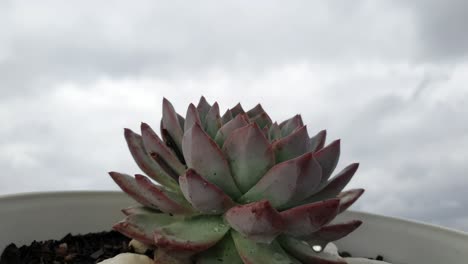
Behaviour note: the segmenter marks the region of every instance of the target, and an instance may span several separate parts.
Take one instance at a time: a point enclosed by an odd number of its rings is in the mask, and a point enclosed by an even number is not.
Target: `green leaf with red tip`
[[[280,123],[279,127],[281,128],[281,133],[283,137],[288,135],[298,128],[304,126],[301,115],[298,114],[291,118],[284,121]]]
[[[277,239],[286,252],[300,260],[303,263],[326,264],[346,264],[347,262],[337,254],[328,249],[330,247],[326,247],[322,252],[316,252],[307,242],[296,239],[292,237],[286,236],[281,236]]]
[[[158,247],[155,251],[154,256],[154,264],[193,264],[193,262],[191,256],[192,254],[187,253],[183,254],[179,252],[169,251],[159,248]]]
[[[181,190],[185,197],[189,202],[196,210],[201,212],[205,214],[219,214],[224,213],[228,209],[234,206],[235,204],[230,197],[225,194],[222,190],[215,185],[207,181],[199,175],[198,175],[196,171],[189,169],[184,176],[179,177],[179,182]]]
[[[249,239],[257,242],[266,243],[270,243],[281,233],[282,233],[285,227],[284,222],[279,212],[273,208],[268,200],[262,200],[262,201],[236,206],[227,211],[224,217],[231,227]]]
[[[186,131],[193,127],[192,126],[196,123],[200,125],[202,124],[199,114],[198,110],[196,108],[193,104],[190,104],[187,110],[185,121],[184,130],[185,131]]]
[[[154,235],[155,245],[169,251],[176,251],[196,253],[203,251],[211,247],[221,240],[228,231],[230,227],[224,223],[221,217],[217,216],[205,216],[197,216],[167,225],[163,227],[159,228],[154,231]]]
[[[323,148],[325,144],[326,138],[326,130],[322,130],[319,132],[314,136],[310,138],[309,143],[310,141],[309,148],[309,152],[316,152]]]
[[[218,146],[203,130],[198,124],[196,124],[185,133],[183,140],[183,153],[188,167],[193,169],[207,180],[220,188],[231,197],[235,199],[241,196],[241,194],[234,181],[230,172],[229,166],[222,152]]]
[[[178,193],[171,192],[165,189],[160,186],[153,184],[149,179],[142,175],[137,174],[135,177],[136,182],[140,189],[141,194],[143,195],[162,212],[176,214],[185,214],[192,213],[190,206],[184,198]]]
[[[359,163],[354,163],[347,166],[330,180],[321,190],[302,201],[292,206],[296,206],[311,203],[328,199],[337,197],[337,196],[344,188],[349,182],[359,167]]]
[[[232,109],[231,107],[231,112],[234,119],[237,115],[242,114],[246,113],[245,112],[240,103],[236,104]]]
[[[270,127],[272,123],[272,121],[271,119],[266,112],[263,112],[251,118],[250,119],[251,122],[253,122],[257,123],[258,126],[263,129],[265,127]]]
[[[183,135],[183,130],[180,124],[178,116],[172,104],[165,98],[163,100],[163,110],[162,127],[167,131],[177,147],[177,148],[181,149],[181,143]]]
[[[234,243],[231,236],[228,233],[223,239],[214,246],[196,256],[196,264],[223,264],[221,263],[230,264],[244,264],[238,253]]]
[[[269,140],[272,141],[276,140],[281,138],[281,129],[276,121],[271,126],[269,130]]]
[[[218,131],[215,137],[215,140],[218,145],[218,146],[222,147],[224,143],[224,142],[230,135],[233,131],[237,129],[245,126],[249,124],[249,122],[247,116],[243,114],[237,116],[233,119],[221,127]]]
[[[128,216],[122,221],[114,225],[113,229],[127,236],[135,239],[143,243],[150,245],[154,244],[153,234],[154,230],[163,226],[169,225],[175,221],[179,221],[181,219],[176,216],[172,216],[168,214],[153,213],[145,214],[133,214]]]
[[[161,211],[157,209],[152,208],[143,206],[130,206],[132,207],[128,207],[121,210],[125,215],[140,214],[146,214],[157,213],[161,213]]]
[[[246,112],[247,115],[251,118],[252,118],[260,114],[265,113],[264,109],[262,108],[261,104],[257,104],[255,107]]]
[[[339,212],[340,213],[346,210],[347,209],[358,200],[360,196],[364,193],[364,189],[352,189],[344,192],[342,192],[336,197],[340,199],[340,203]]]
[[[185,172],[185,165],[183,165],[175,155],[158,136],[147,123],[141,123],[141,130],[144,147],[148,154],[157,162],[160,167],[166,171],[166,173],[176,179]]]
[[[340,153],[340,140],[335,140],[325,147],[319,151],[313,154],[322,168],[322,175],[321,186],[325,185],[330,176],[336,167],[339,159]]]
[[[228,161],[234,179],[238,187],[242,193],[246,192],[259,181],[262,177],[275,163],[273,151],[270,144],[257,124],[253,123],[233,131],[229,137],[225,142],[223,147],[223,151]]]
[[[297,129],[289,135],[278,140],[273,143],[273,148],[275,152],[276,163],[278,163],[295,158],[304,154],[308,152],[310,147],[309,143],[309,138],[306,125]]]
[[[280,208],[291,203],[299,202],[312,194],[319,185],[321,178],[321,168],[320,166],[311,153],[308,153],[296,158],[276,165],[269,170],[262,179],[240,198],[240,202],[247,202],[258,201],[262,199],[268,199],[275,208]]]
[[[282,248],[277,241],[273,241],[273,242],[269,244],[261,243],[257,243],[249,239],[244,238],[241,234],[231,229],[231,235],[232,237],[238,252],[244,263],[251,264],[294,264],[299,263],[294,259],[289,256]]]
[[[142,205],[156,209],[158,209],[157,205],[152,203],[150,199],[146,194],[141,191],[141,187],[137,184],[136,179],[131,176],[126,174],[115,172],[109,172],[109,174],[114,181],[122,190],[136,201]]]
[[[348,235],[358,228],[363,222],[359,220],[352,220],[347,222],[329,225],[323,227],[316,232],[309,238],[307,240],[309,244],[316,245],[320,245],[323,249],[330,242],[338,240]]]
[[[179,188],[176,180],[163,170],[159,164],[150,156],[144,146],[143,140],[141,136],[135,133],[129,129],[125,129],[124,135],[127,142],[128,147],[135,161],[142,171],[146,173],[150,177],[159,183],[167,187],[175,190]]]
[[[207,102],[205,97],[203,96],[202,95],[197,106],[197,109],[199,113],[200,119],[202,122],[203,124],[205,121],[206,116],[209,111],[211,107],[211,105]]]
[[[338,213],[340,202],[339,198],[322,201],[293,208],[280,213],[285,223],[286,227],[284,233],[299,239],[306,237],[309,237],[323,226],[331,222]]]
[[[218,103],[216,102],[215,102],[207,114],[206,117],[205,121],[204,126],[206,132],[210,137],[214,139],[217,133],[221,126],[221,120]]]
[[[227,123],[234,118],[233,117],[233,116],[230,110],[231,109],[227,109],[225,113],[223,115],[221,119],[223,125]]]

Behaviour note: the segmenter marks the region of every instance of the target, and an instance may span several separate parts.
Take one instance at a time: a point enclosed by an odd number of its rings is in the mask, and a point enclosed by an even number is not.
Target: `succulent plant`
[[[342,238],[353,231],[362,223],[358,220],[329,224],[335,217],[354,203],[363,193],[363,189],[343,190],[358,168],[358,163],[351,164],[331,178],[332,173],[337,165],[340,153],[340,140],[336,140],[325,146],[326,130],[321,131],[310,138],[299,114],[281,123],[273,122],[260,104],[245,112],[240,104],[228,110],[221,117],[218,103],[211,105],[202,96],[197,106],[190,103],[185,118],[176,113],[169,100],[163,99],[163,115],[160,125],[162,140],[147,123],[141,123],[141,135],[125,129],[125,137],[130,151],[137,164],[147,176],[138,174],[134,176],[116,172],[109,173],[121,189],[142,205],[122,209],[127,218],[114,225],[114,229],[134,239],[157,248],[154,259],[155,263],[174,264],[196,263],[201,264],[227,263],[231,264],[284,263],[345,263],[341,259],[322,250],[329,242]]]

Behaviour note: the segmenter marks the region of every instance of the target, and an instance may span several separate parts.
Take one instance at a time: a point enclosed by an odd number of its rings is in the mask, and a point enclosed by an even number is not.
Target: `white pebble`
[[[104,261],[97,263],[100,264],[154,264],[154,261],[145,255],[130,253],[122,253],[112,258],[104,260]]]
[[[137,240],[133,239],[129,242],[129,246],[133,248],[136,253],[144,254],[147,250],[151,248],[151,247]]]

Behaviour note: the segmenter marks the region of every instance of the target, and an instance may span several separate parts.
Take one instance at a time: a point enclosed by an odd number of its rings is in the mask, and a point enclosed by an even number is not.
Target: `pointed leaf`
[[[128,216],[122,221],[114,225],[113,229],[127,236],[135,239],[143,243],[150,245],[154,245],[153,234],[155,229],[167,225],[179,220],[179,217],[168,215],[170,214],[153,213],[151,214],[133,214]]]
[[[296,158],[276,165],[268,171],[262,179],[240,198],[240,202],[245,202],[258,201],[262,199],[268,199],[276,209],[288,204],[300,201],[311,195],[315,190],[320,182],[321,176],[321,170],[320,166],[311,153],[308,153]]]
[[[306,125],[299,128],[289,135],[278,140],[273,143],[273,148],[275,152],[276,162],[279,163],[291,159],[295,158],[308,152],[309,148],[309,138]]]
[[[214,246],[198,255],[196,258],[196,264],[218,264],[222,263],[229,264],[244,264],[240,257],[238,253],[234,243],[230,235],[226,235],[223,239]]]
[[[130,175],[116,172],[109,172],[109,174],[114,181],[122,190],[136,201],[141,204],[147,207],[152,207],[150,208],[158,209],[157,205],[152,203],[148,197],[141,191],[141,187],[137,184],[135,179],[131,176]]]
[[[166,173],[176,179],[185,172],[185,167],[179,160],[175,155],[164,143],[152,129],[148,124],[142,122],[141,126],[141,130],[144,147],[149,155],[153,157],[153,158],[158,164]]]
[[[270,118],[266,112],[264,112],[262,113],[257,115],[251,118],[251,122],[254,122],[258,124],[260,128],[269,127],[271,126],[272,122],[271,118]]]
[[[346,236],[352,232],[359,227],[363,222],[359,220],[353,220],[343,223],[336,224],[325,226],[319,230],[308,240],[309,244],[318,245],[324,248],[330,242],[338,240]]]
[[[164,171],[153,159],[148,153],[144,146],[143,140],[141,136],[135,133],[129,129],[125,129],[124,135],[127,142],[128,147],[135,161],[141,170],[153,179],[159,183],[169,188],[174,189],[178,189],[177,181]]]
[[[322,168],[322,175],[321,186],[325,185],[330,176],[336,167],[337,164],[339,159],[340,153],[340,140],[335,140],[328,145],[324,148],[314,154],[315,157]]]
[[[230,227],[224,224],[222,218],[218,216],[196,216],[191,218],[171,224],[155,230],[154,234],[154,238],[156,246],[171,251],[179,251],[196,253],[207,249],[216,244],[228,231]]]
[[[244,263],[251,264],[293,264],[300,263],[293,259],[283,250],[279,244],[275,241],[269,244],[261,243],[256,243],[249,239],[244,238],[241,234],[233,230],[232,229],[231,234],[238,252]]]
[[[247,116],[242,114],[237,116],[233,119],[221,127],[218,131],[215,138],[216,143],[221,147],[223,146],[224,142],[230,135],[233,131],[237,129],[245,126],[249,124],[249,122]]]
[[[125,215],[138,214],[146,214],[157,213],[161,213],[161,211],[157,209],[149,208],[151,207],[139,206],[130,206],[132,207],[128,207],[121,210]]]
[[[222,119],[222,123],[223,125],[227,123],[234,118],[233,117],[233,116],[230,110],[231,109],[227,109],[225,113],[223,115],[221,119]]]
[[[264,136],[267,140],[268,142],[269,131],[269,127],[265,127],[261,130]]]
[[[205,119],[207,114],[211,107],[211,106],[206,100],[204,96],[201,96],[201,97],[197,106],[197,109],[199,113],[200,119],[202,122],[202,124],[205,123]]]
[[[193,104],[190,104],[187,110],[184,128],[184,131],[186,131],[190,129],[196,123],[200,125],[202,124],[201,121],[198,110],[196,108]]]
[[[165,213],[180,214],[187,214],[193,212],[188,204],[180,194],[171,192],[163,189],[162,187],[154,184],[146,177],[142,175],[137,174],[135,177],[136,182],[140,189],[141,194],[145,196],[148,200],[160,210]]]
[[[185,160],[182,154],[181,149],[178,148],[176,144],[172,137],[170,135],[168,131],[164,128],[162,124],[162,119],[161,121],[161,126],[160,130],[161,132],[161,136],[167,147],[174,153],[181,163],[185,165]]]
[[[271,126],[269,130],[269,140],[272,141],[276,140],[281,138],[281,129],[276,121]]]
[[[295,115],[295,116],[280,123],[281,132],[283,137],[288,135],[298,128],[304,126],[301,115]]]
[[[232,108],[231,109],[232,116],[235,118],[236,116],[240,114],[244,114],[245,112],[242,107],[240,103],[237,104]]]
[[[180,125],[179,119],[177,114],[172,104],[165,98],[163,100],[163,112],[162,125],[165,130],[167,130],[168,133],[174,142],[178,149],[181,149],[181,143],[183,135],[183,131],[181,126]]]
[[[195,209],[205,214],[219,214],[224,213],[228,209],[234,206],[235,204],[230,197],[225,194],[222,190],[215,185],[205,180],[192,169],[189,169],[186,174],[180,177],[179,180],[180,187],[185,197],[191,204]]]
[[[342,192],[336,197],[340,199],[340,203],[339,212],[340,213],[346,210],[347,209],[358,200],[360,196],[364,193],[364,189],[352,189],[344,192]]]
[[[304,263],[325,264],[345,264],[347,263],[344,259],[340,257],[336,251],[336,247],[332,247],[332,244],[329,244],[323,251],[319,252],[314,251],[311,245],[304,241],[299,240],[288,236],[280,236],[278,239],[280,243],[284,250]]]
[[[257,124],[253,123],[233,131],[224,144],[223,149],[229,164],[234,179],[241,192],[245,193],[260,180],[265,173],[274,165],[274,155],[271,147],[268,141],[263,134]]]
[[[323,131],[318,132],[315,136],[311,137],[309,141],[309,152],[316,152],[323,148],[326,140],[326,130],[321,130]]]
[[[337,197],[337,196],[344,188],[349,182],[359,167],[359,163],[354,163],[347,166],[330,180],[321,190],[302,201],[295,205],[301,205],[315,202],[328,199]]]
[[[324,225],[329,223],[338,213],[340,203],[340,199],[332,199],[297,207],[281,212],[281,216],[282,216],[286,226],[285,233],[298,239],[309,237]]]
[[[251,118],[256,116],[265,112],[261,105],[262,104],[257,104],[255,107],[246,112],[247,115]]]
[[[238,198],[241,194],[232,177],[230,171],[229,166],[222,152],[216,144],[203,130],[198,124],[196,124],[185,133],[183,140],[183,151],[188,167],[193,169],[204,178],[217,186],[234,199]]]
[[[180,127],[183,128],[184,128],[185,122],[185,121],[184,117],[179,114],[177,114],[178,119]]]
[[[263,200],[261,201],[237,206],[230,209],[226,212],[225,217],[226,220],[234,230],[238,231],[249,239],[258,242],[269,243],[284,230],[284,222],[280,214],[273,208],[268,200]]]
[[[217,133],[221,126],[221,119],[219,111],[219,107],[217,102],[215,102],[209,111],[206,116],[205,122],[205,126],[204,127],[206,132],[210,137],[214,139]]]

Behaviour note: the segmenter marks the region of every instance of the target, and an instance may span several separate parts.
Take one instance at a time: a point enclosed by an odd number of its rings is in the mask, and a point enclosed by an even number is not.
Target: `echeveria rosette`
[[[289,263],[344,263],[341,259],[316,249],[323,248],[330,242],[342,238],[356,229],[361,224],[360,220],[330,224],[336,215],[347,209],[362,195],[363,189],[343,190],[358,168],[358,163],[351,164],[331,178],[332,173],[337,165],[340,153],[340,141],[336,140],[325,146],[326,131],[322,130],[310,138],[300,114],[280,123],[273,122],[260,104],[246,112],[239,103],[221,116],[218,104],[210,105],[203,96],[197,106],[190,104],[184,117],[176,113],[169,100],[163,99],[163,117],[161,123],[161,138],[145,123],[141,123],[141,135],[126,128],[124,134],[130,151],[137,164],[147,176],[138,174],[133,176],[111,171],[111,176],[121,188],[141,205],[122,210],[127,217],[115,225],[115,229],[132,238],[157,247],[155,263],[175,264],[190,263],[208,264],[221,263]]]

